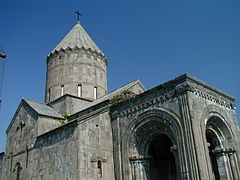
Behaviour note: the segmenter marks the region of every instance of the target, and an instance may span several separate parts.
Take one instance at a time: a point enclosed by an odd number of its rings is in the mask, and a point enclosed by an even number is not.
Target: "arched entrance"
[[[149,148],[150,163],[149,161],[150,179],[153,180],[176,180],[177,175],[176,174],[176,170],[175,159],[172,151],[173,147],[173,145],[170,139],[170,138],[163,134],[158,134],[160,135],[155,136],[151,142]]]
[[[206,154],[209,158],[209,166],[212,171],[212,175],[214,175],[215,179],[215,180],[230,179],[239,179],[239,174],[236,151],[235,148],[235,143],[234,143],[232,134],[227,124],[222,119],[220,116],[210,116],[206,122],[205,135],[207,145]]]
[[[208,145],[209,155],[212,167],[213,172],[216,180],[220,180],[219,167],[217,158],[217,154],[215,153],[216,149],[220,148],[220,143],[216,135],[212,130],[208,129],[206,131],[206,138]]]
[[[176,180],[180,178],[179,173],[179,155],[177,149],[177,137],[175,128],[170,122],[166,120],[162,120],[157,117],[150,117],[146,123],[142,123],[132,135],[130,141],[128,148],[129,148],[131,155],[129,159],[131,170],[131,179],[136,180]]]

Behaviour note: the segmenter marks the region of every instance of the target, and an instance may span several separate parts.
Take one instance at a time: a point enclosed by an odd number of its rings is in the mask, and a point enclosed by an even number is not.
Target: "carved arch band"
[[[123,161],[127,162],[123,168],[127,172],[129,172],[129,177],[125,177],[125,179],[133,179],[140,180],[155,179],[156,177],[160,177],[169,179],[173,180],[178,179],[182,176],[183,172],[186,172],[184,158],[185,160],[184,146],[184,141],[182,128],[179,117],[171,111],[163,109],[154,109],[145,112],[141,114],[136,118],[132,119],[130,124],[124,134],[122,141],[123,157]],[[159,171],[160,168],[163,171]]]

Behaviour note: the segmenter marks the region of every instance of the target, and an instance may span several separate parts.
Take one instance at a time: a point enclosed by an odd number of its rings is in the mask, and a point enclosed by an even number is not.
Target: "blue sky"
[[[108,0],[91,0],[87,1],[73,0],[54,0],[50,1],[44,0],[28,0],[18,1],[6,0],[1,2],[0,21],[0,45],[6,52],[8,56],[6,64],[2,93],[3,99],[0,112],[0,151],[4,151],[6,138],[5,131],[15,112],[20,101],[24,97],[42,102],[44,101],[46,64],[47,55],[76,23],[76,16],[73,12],[78,9],[82,12],[81,23],[92,38],[108,58],[108,86],[110,91],[136,79],[140,79],[147,88],[151,88],[185,73],[189,73],[213,86],[218,88],[237,98],[238,115],[240,115],[239,107],[240,101],[240,85],[239,81],[240,75],[240,2],[236,0],[210,0],[206,1],[184,0],[131,0],[112,1]]]

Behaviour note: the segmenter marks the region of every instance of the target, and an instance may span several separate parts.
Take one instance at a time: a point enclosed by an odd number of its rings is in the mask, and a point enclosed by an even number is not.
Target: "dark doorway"
[[[154,138],[151,143],[149,149],[149,154],[151,158],[150,161],[150,179],[153,180],[177,180],[176,171],[175,159],[173,153],[171,152],[171,148],[173,145],[170,139],[165,135],[162,134],[155,137]]]
[[[220,147],[220,144],[217,137],[214,132],[208,129],[206,131],[206,138],[208,143],[208,147],[210,159],[212,167],[213,173],[214,171],[215,178],[216,180],[220,180],[219,170],[217,169],[219,169],[217,160],[216,153],[214,153],[214,150],[219,147]]]

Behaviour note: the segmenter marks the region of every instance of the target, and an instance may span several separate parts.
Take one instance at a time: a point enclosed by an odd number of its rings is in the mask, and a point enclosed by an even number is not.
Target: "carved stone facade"
[[[107,66],[106,58],[86,33],[78,22],[70,32],[63,40],[50,54],[47,59],[48,66],[46,92],[46,103],[41,103],[26,99],[22,100],[7,130],[7,142],[5,152],[0,153],[0,180],[96,180],[100,179],[111,180],[240,180],[240,163],[240,133],[237,121],[234,98],[187,74],[181,76],[147,91],[140,81],[136,80],[112,92],[107,94],[106,70]]]
[[[240,178],[239,169],[239,128],[237,123],[234,100],[233,98],[189,75],[184,75],[166,83],[135,97],[135,98],[111,108],[112,112],[112,122],[114,142],[114,159],[117,159],[115,166],[116,179],[145,179],[155,179],[156,175],[154,175],[156,166],[150,159],[156,158],[159,162],[157,167],[165,167],[161,163],[161,159],[156,157],[151,151],[151,144],[158,139],[162,140],[162,142],[169,142],[168,146],[160,142],[155,142],[155,146],[158,145],[166,148],[166,152],[159,148],[157,152],[161,158],[161,150],[168,158],[169,163],[165,163],[172,171],[166,169],[162,171],[159,169],[158,177],[162,177],[166,179],[186,179],[190,180],[197,179],[207,180],[214,179],[232,179],[236,180]],[[166,160],[162,156],[162,162]]]

